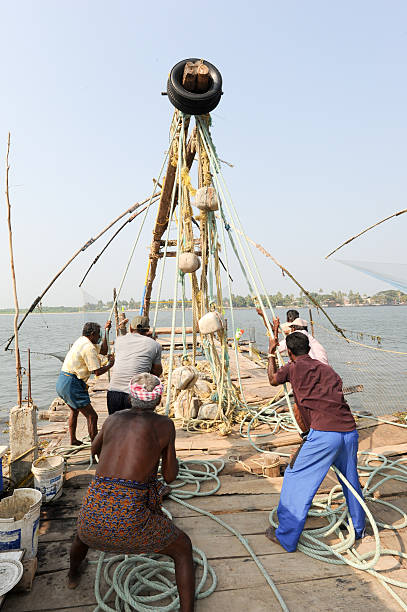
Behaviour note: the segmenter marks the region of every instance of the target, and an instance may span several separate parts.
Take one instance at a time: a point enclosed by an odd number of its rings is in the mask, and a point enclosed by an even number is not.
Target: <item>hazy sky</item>
[[[18,290],[21,306],[28,306],[75,250],[131,204],[148,196],[167,147],[172,108],[163,95],[169,70],[179,60],[196,55],[212,61],[223,72],[224,95],[213,115],[213,135],[220,157],[234,164],[234,169],[225,167],[225,175],[248,234],[267,248],[309,289],[357,289],[369,293],[391,287],[323,257],[339,243],[376,220],[406,207],[407,174],[406,85],[407,7],[406,1],[305,1],[206,2],[195,11],[191,2],[84,1],[0,1],[1,36],[0,159],[4,159],[8,130],[12,137],[10,180]],[[407,214],[380,227],[342,251],[342,259],[405,263]],[[139,225],[132,223],[99,261],[84,288],[95,298],[110,299],[112,287],[118,285]],[[79,304],[83,300],[77,286],[87,267],[106,242],[102,239],[82,254],[44,299],[44,305]],[[141,298],[155,209],[151,211],[122,296]],[[0,307],[12,306],[5,200],[2,194],[0,214]],[[294,287],[268,260],[258,258],[269,291],[297,292]],[[248,294],[243,280],[234,266],[234,292]],[[1,190],[4,194],[4,161],[0,170]],[[169,296],[171,283],[163,291]]]

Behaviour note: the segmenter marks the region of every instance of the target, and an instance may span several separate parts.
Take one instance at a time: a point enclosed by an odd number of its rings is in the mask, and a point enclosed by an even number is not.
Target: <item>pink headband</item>
[[[155,388],[151,391],[147,391],[144,386],[134,383],[129,382],[129,388],[130,394],[135,398],[147,402],[155,400],[162,396],[163,389],[163,385],[161,382],[157,384]]]

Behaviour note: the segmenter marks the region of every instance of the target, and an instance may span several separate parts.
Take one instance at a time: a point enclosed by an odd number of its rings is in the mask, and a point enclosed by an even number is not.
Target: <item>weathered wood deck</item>
[[[400,610],[399,606],[373,576],[346,566],[328,564],[314,560],[300,552],[287,553],[264,537],[269,512],[278,502],[282,478],[264,478],[245,472],[243,466],[230,458],[238,456],[245,461],[257,454],[235,430],[230,436],[222,437],[214,433],[188,433],[178,430],[176,443],[178,456],[183,459],[222,458],[227,462],[221,477],[221,488],[216,495],[191,500],[192,504],[216,514],[247,537],[254,550],[276,584],[291,612],[339,610],[364,611],[368,609]],[[76,466],[71,463],[67,474],[62,497],[52,505],[43,506],[38,557],[38,572],[30,594],[8,594],[3,609],[7,612],[61,611],[86,612],[95,609],[94,581],[96,566],[89,564],[78,589],[71,591],[66,588],[70,544],[73,537],[78,509],[93,471],[86,471],[86,466]],[[280,609],[279,604],[254,563],[237,539],[211,520],[168,500],[166,505],[173,515],[176,524],[190,535],[194,545],[204,550],[218,577],[218,587],[213,595],[197,602],[196,611],[205,612],[210,610],[263,612]],[[407,454],[407,431],[391,425],[377,425],[371,420],[363,419],[358,422],[361,449],[384,449],[393,454]],[[274,390],[268,387],[264,370],[242,357],[244,367],[243,382],[248,393],[259,400],[274,395]],[[397,498],[397,505],[407,511],[407,492],[404,484],[393,481],[382,486],[380,496],[389,500]],[[105,393],[106,383],[98,380],[92,391],[92,402],[99,415],[99,426],[107,417]],[[291,452],[299,441],[298,434],[283,432],[267,439],[277,451]],[[50,439],[52,446],[67,442],[65,423],[50,423],[43,431],[44,438]],[[407,550],[407,528],[394,533],[387,531],[382,537],[383,546]],[[407,564],[389,556],[386,560],[386,573],[400,580],[407,581]],[[380,519],[390,522],[399,518],[396,514],[376,508],[373,513]],[[327,492],[336,481],[329,474],[319,490]],[[366,550],[373,547],[373,537],[367,536],[359,546]],[[79,435],[86,436],[85,420],[79,417]],[[400,597],[407,602],[407,591],[395,588]],[[89,560],[96,560],[100,553],[91,550]]]

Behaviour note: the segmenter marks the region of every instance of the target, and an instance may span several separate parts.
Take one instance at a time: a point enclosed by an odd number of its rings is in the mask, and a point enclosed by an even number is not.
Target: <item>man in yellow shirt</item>
[[[114,355],[109,355],[107,364],[101,367],[99,355],[108,355],[107,332],[110,328],[112,322],[108,321],[105,326],[105,333],[102,341],[101,326],[97,323],[89,322],[84,325],[82,335],[72,346],[65,358],[56,386],[56,390],[58,394],[70,408],[70,414],[68,423],[71,445],[80,445],[81,443],[76,437],[76,432],[78,412],[80,412],[86,417],[89,435],[92,442],[98,432],[97,427],[98,416],[91,404],[86,383],[92,373],[99,376],[108,371],[114,364]]]

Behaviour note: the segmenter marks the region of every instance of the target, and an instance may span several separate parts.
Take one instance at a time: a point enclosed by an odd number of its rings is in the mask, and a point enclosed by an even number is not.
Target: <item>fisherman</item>
[[[359,481],[357,467],[358,435],[354,419],[343,395],[341,379],[331,367],[309,356],[310,347],[308,338],[304,333],[294,332],[288,335],[286,340],[290,362],[277,370],[275,352],[278,345],[278,320],[273,320],[274,338],[270,338],[269,347],[268,377],[271,385],[277,386],[290,381],[295,399],[294,412],[298,424],[303,433],[303,443],[285,471],[279,505],[277,511],[279,525],[277,529],[270,527],[266,532],[266,536],[289,552],[295,551],[309,511],[313,498],[331,466],[336,466],[362,499],[362,492]],[[357,539],[363,538],[365,527],[365,514],[363,508],[349,489],[340,480]]]
[[[100,376],[109,370],[114,365],[114,355],[109,355],[107,363],[101,367],[99,355],[107,355],[108,351],[107,338],[107,333],[111,325],[109,320],[105,325],[105,333],[102,341],[101,325],[92,321],[84,324],[81,338],[77,339],[68,352],[63,363],[61,371],[56,384],[56,390],[58,394],[70,408],[70,413],[68,422],[71,445],[79,445],[83,443],[76,438],[77,421],[79,412],[87,418],[88,433],[92,442],[98,432],[97,427],[98,415],[92,407],[86,383],[91,374]]]
[[[299,318],[299,313],[298,311],[294,309],[291,309],[286,312],[286,319],[287,323],[292,323],[295,319]]]
[[[288,324],[290,328],[291,332],[299,331],[307,336],[309,341],[310,346],[310,350],[309,355],[312,359],[316,359],[324,364],[329,365],[327,353],[325,349],[321,343],[308,332],[308,325],[307,321],[301,318],[297,318]],[[283,339],[279,344],[279,351],[282,352],[287,350],[286,339]]]
[[[280,324],[279,318],[276,319],[284,334],[287,335],[292,332],[299,331],[308,337],[310,348],[309,356],[313,359],[316,359],[324,364],[329,365],[327,353],[325,349],[320,342],[313,337],[308,331],[308,324],[306,320],[298,317],[290,321],[288,320],[294,316],[289,313],[299,313],[294,310],[287,311],[287,323]],[[287,351],[286,338],[283,338],[278,345],[278,349],[280,353],[284,353]],[[260,315],[263,320],[267,329],[267,325],[263,311],[260,309],[256,309],[258,314]]]
[[[161,474],[166,483],[174,482],[178,473],[178,465],[175,448],[175,426],[170,418],[155,413],[156,406],[160,403],[163,387],[159,379],[150,373],[142,373],[133,377],[128,385],[131,398],[131,408],[119,411],[108,417],[92,445],[92,453],[99,456],[95,480],[90,484],[78,515],[77,533],[71,548],[68,581],[69,588],[74,588],[79,584],[81,563],[85,558],[89,547],[107,552],[129,554],[158,553],[172,557],[175,563],[175,571],[180,600],[180,611],[189,612],[194,609],[195,580],[191,541],[161,510],[162,497],[168,488],[157,479],[157,469],[161,457]]]
[[[138,315],[131,320],[129,334],[118,336],[115,342],[115,364],[111,374],[111,378],[107,394],[107,404],[109,414],[130,407],[128,385],[131,378],[138,373],[149,372],[158,377],[162,374],[161,353],[161,345],[149,336],[149,318],[145,315]]]

